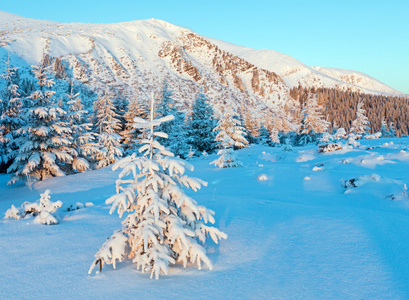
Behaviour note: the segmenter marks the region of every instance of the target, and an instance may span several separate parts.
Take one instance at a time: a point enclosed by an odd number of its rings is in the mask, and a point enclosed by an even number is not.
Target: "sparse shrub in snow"
[[[87,207],[92,206],[93,206],[93,203],[89,202],[84,203],[86,204],[79,202],[75,203],[77,204],[71,204],[67,209],[67,211],[73,211]]]
[[[371,181],[375,181],[376,182],[380,180],[380,176],[376,174],[371,174],[373,175],[367,175],[361,176],[347,180],[341,180],[341,183],[343,187],[348,188],[352,188],[356,187],[361,186],[366,183]]]
[[[398,195],[392,194],[387,197],[390,200],[409,200],[409,197],[407,193],[407,186],[408,185],[404,184],[402,192],[399,194]]]
[[[342,145],[341,145],[337,143],[335,143],[333,144],[320,145],[318,151],[320,153],[322,153],[329,152],[339,150],[343,148]]]
[[[121,218],[124,213],[129,212],[124,221],[122,229],[118,230],[107,240],[96,254],[95,259],[90,268],[89,273],[99,264],[101,269],[104,264],[111,264],[116,268],[116,263],[130,258],[142,272],[150,272],[157,280],[160,274],[167,274],[169,265],[181,261],[186,268],[187,263],[197,263],[199,270],[203,262],[212,270],[212,265],[206,254],[206,249],[199,243],[204,243],[209,236],[216,243],[220,239],[228,236],[214,227],[205,225],[209,222],[214,223],[214,212],[197,204],[195,200],[186,195],[182,187],[192,188],[195,192],[203,185],[208,185],[204,181],[184,175],[185,168],[194,169],[191,165],[185,161],[172,158],[173,154],[168,151],[154,137],[166,138],[167,134],[160,132],[154,132],[154,127],[159,126],[164,122],[171,121],[174,117],[168,116],[153,120],[153,109],[152,108],[150,122],[139,118],[135,118],[135,127],[151,129],[148,138],[142,141],[142,145],[139,151],[144,154],[138,158],[135,153],[119,161],[114,165],[112,169],[122,169],[116,184],[117,193],[106,200],[106,204],[112,204],[110,213],[117,211]]]
[[[268,176],[265,174],[260,174],[257,178],[258,181],[264,181],[268,180]]]
[[[41,196],[40,201],[32,203],[26,202],[22,204],[20,208],[16,208],[13,204],[10,209],[6,211],[5,218],[9,218],[20,219],[30,215],[35,217],[34,222],[36,223],[50,225],[54,224],[58,224],[58,221],[53,214],[57,211],[58,208],[62,206],[62,202],[58,201],[54,202],[50,201],[51,197],[51,190],[47,190],[39,196]]]
[[[376,133],[369,135],[364,136],[365,139],[379,139],[382,135],[382,133],[380,132],[376,132]]]
[[[202,159],[207,159],[209,156],[209,154],[205,151],[204,150],[201,154]]]
[[[190,150],[188,154],[187,155],[188,160],[189,159],[193,159],[194,156],[196,151],[190,147]]]

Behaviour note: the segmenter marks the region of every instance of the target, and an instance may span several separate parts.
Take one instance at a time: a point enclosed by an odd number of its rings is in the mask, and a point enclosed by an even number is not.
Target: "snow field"
[[[18,207],[25,201],[35,202],[46,189],[52,190],[52,201],[62,200],[63,205],[57,212],[61,224],[53,226],[34,224],[31,219],[14,220],[0,219],[0,299],[54,298],[122,298],[131,296],[142,299],[162,298],[203,299],[247,299],[251,298],[306,299],[328,298],[335,299],[405,299],[409,297],[409,258],[407,254],[409,245],[409,199],[404,196],[404,184],[409,183],[408,156],[409,139],[362,140],[360,149],[344,149],[323,154],[317,152],[317,146],[297,147],[283,156],[280,148],[253,146],[237,151],[244,167],[219,169],[208,164],[216,158],[215,153],[207,159],[192,159],[195,170],[186,174],[208,181],[208,187],[197,192],[185,191],[199,203],[215,211],[216,227],[229,235],[217,245],[209,241],[206,247],[214,268],[211,272],[205,267],[199,271],[193,265],[185,269],[180,265],[171,266],[168,276],[162,276],[158,281],[149,279],[149,273],[140,273],[131,262],[119,263],[115,271],[110,265],[104,267],[102,273],[89,276],[87,272],[96,252],[107,237],[120,227],[121,220],[115,214],[109,215],[109,207],[104,201],[115,192],[115,181],[119,173],[107,168],[71,176],[53,178],[37,183],[30,188],[22,185],[7,186],[8,176],[0,175],[0,216],[13,204]],[[375,173],[379,180],[366,180],[357,187],[343,188],[341,181],[360,177],[367,178]],[[68,212],[65,208],[77,203],[91,202],[95,205]],[[387,197],[392,194],[401,196],[394,201]],[[256,180],[261,175],[266,175],[267,181]],[[323,168],[313,172],[314,167]]]

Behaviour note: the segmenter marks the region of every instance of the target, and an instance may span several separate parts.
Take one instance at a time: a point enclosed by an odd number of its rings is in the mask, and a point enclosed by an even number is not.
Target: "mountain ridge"
[[[165,81],[169,84],[179,105],[183,107],[189,106],[200,89],[204,88],[213,104],[228,103],[236,107],[246,104],[258,109],[271,108],[284,105],[295,108],[299,103],[290,97],[289,90],[296,86],[333,88],[377,94],[404,95],[399,92],[362,73],[331,68],[310,67],[290,56],[271,50],[257,50],[228,43],[199,35],[191,30],[160,20],[153,19],[107,24],[77,23],[63,23],[30,19],[0,11],[2,29],[0,33],[0,65],[10,53],[16,65],[26,63],[26,67],[40,62],[44,53],[50,56],[52,60],[58,58],[65,62],[72,70],[74,78],[98,93],[108,88],[113,92],[129,99],[138,98],[148,99],[151,92],[159,93]]]

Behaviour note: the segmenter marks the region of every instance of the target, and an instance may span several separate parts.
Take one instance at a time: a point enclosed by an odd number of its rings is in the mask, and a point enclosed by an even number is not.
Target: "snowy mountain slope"
[[[359,91],[364,93],[377,94],[403,95],[404,94],[361,72],[356,71],[332,68],[316,67],[310,67],[290,56],[276,51],[264,49],[257,50],[232,44],[212,38],[207,38],[221,48],[234,54],[242,58],[259,67],[275,72],[280,75],[288,86],[295,87],[300,84],[306,87],[315,87],[338,88],[345,90]]]
[[[123,94],[126,98],[138,97],[147,98],[152,90],[158,92],[162,87],[165,80],[175,92],[175,97],[183,107],[189,105],[204,84],[210,98],[216,102],[228,102],[237,107],[244,101],[261,108],[272,105],[276,102],[292,102],[288,94],[288,88],[277,74],[258,68],[238,57],[226,52],[189,30],[158,20],[148,20],[114,24],[65,24],[42,21],[37,23],[33,20],[16,17],[11,17],[7,14],[2,26],[0,45],[7,52],[22,58],[29,64],[39,63],[43,52],[54,58],[60,58],[72,67],[75,78],[89,85],[98,92],[105,90],[107,85],[115,94]]]
[[[298,105],[289,95],[289,89],[300,84],[305,86],[328,87],[336,87],[371,93],[400,93],[369,79],[361,80],[355,75],[354,79],[348,78],[313,69],[291,57],[274,51],[250,49],[203,37],[187,29],[179,27],[163,21],[153,19],[113,24],[98,24],[62,23],[29,19],[0,11],[0,70],[9,53],[12,54],[12,63],[22,67],[28,72],[30,65],[39,63],[44,53],[50,56],[51,68],[56,58],[61,59],[72,68],[74,77],[98,93],[109,89],[117,96],[123,96],[131,100],[136,97],[147,100],[151,92],[159,93],[165,80],[174,92],[174,97],[182,108],[189,107],[199,91],[201,86],[205,86],[205,90],[213,103],[228,103],[236,107],[243,104],[260,109],[286,103],[291,107]],[[360,84],[355,86],[352,82]]]
[[[114,214],[109,216],[109,206],[103,202],[114,193],[118,173],[107,168],[71,176],[52,178],[35,184],[31,189],[22,185],[7,186],[8,175],[0,175],[0,217],[12,204],[19,206],[25,201],[35,201],[44,190],[52,189],[52,201],[61,200],[65,204],[57,213],[61,221],[59,225],[49,226],[34,224],[32,219],[13,220],[0,218],[0,299],[54,298],[115,298],[136,297],[140,299],[176,298],[189,299],[247,299],[251,298],[306,299],[407,299],[409,295],[409,257],[407,253],[409,245],[409,198],[404,192],[404,184],[408,183],[409,139],[361,140],[361,147],[357,149],[345,149],[325,154],[318,154],[316,146],[298,147],[292,152],[282,152],[281,148],[254,146],[238,151],[238,155],[245,165],[241,168],[218,169],[208,165],[216,156],[191,161],[195,168],[195,172],[189,174],[207,181],[209,186],[189,195],[199,203],[215,211],[216,226],[228,234],[228,238],[217,245],[210,243],[206,246],[214,268],[211,272],[206,267],[199,271],[193,266],[183,267],[179,265],[170,268],[169,274],[157,281],[149,279],[149,273],[141,273],[130,261],[119,263],[116,270],[106,265],[101,274],[87,275],[87,271],[103,241],[119,227],[121,220]],[[63,209],[77,202],[93,202],[93,206],[69,212]],[[344,188],[340,182],[359,177],[357,187]],[[267,181],[257,181],[259,174],[265,174]]]

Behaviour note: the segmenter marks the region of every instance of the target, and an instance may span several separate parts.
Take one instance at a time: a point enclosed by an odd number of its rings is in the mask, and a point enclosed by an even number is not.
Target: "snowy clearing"
[[[218,169],[208,164],[218,157],[214,154],[205,159],[192,160],[195,170],[187,174],[208,181],[208,186],[196,192],[185,191],[199,203],[215,211],[216,226],[229,236],[217,245],[210,241],[206,246],[213,267],[212,271],[189,266],[185,269],[180,265],[169,268],[169,275],[153,281],[148,273],[142,273],[129,261],[118,264],[116,270],[106,265],[101,273],[88,276],[87,272],[96,252],[107,237],[120,227],[121,219],[115,214],[109,215],[109,206],[104,201],[115,192],[115,184],[118,174],[109,167],[72,176],[54,178],[39,182],[30,188],[21,184],[6,186],[10,176],[0,174],[0,299],[40,298],[44,299],[101,298],[194,298],[239,299],[248,298],[311,299],[409,299],[409,198],[403,185],[409,183],[408,160],[409,139],[386,139],[362,140],[360,149],[334,151],[329,153],[319,153],[316,145],[297,147],[283,155],[281,149],[253,145],[237,152],[244,166],[239,168]],[[2,218],[12,205],[19,207],[26,201],[35,202],[46,189],[52,190],[52,201],[60,200],[63,204],[56,213],[60,224],[49,226],[35,224],[31,218],[16,220]],[[360,183],[343,188],[343,183],[350,180]]]

